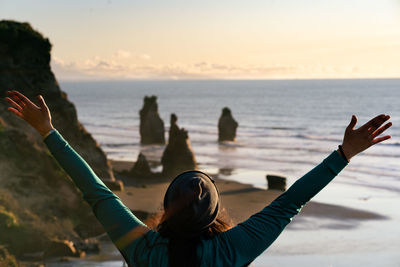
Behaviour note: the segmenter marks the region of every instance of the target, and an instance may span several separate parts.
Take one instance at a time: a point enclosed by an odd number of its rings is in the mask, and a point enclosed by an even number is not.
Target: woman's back
[[[245,266],[251,262],[271,245],[279,235],[306,203],[335,177],[348,163],[335,151],[321,163],[297,181],[292,186],[269,205],[259,212],[253,215],[248,219],[232,228],[209,239],[202,239],[197,248],[197,254],[200,266]],[[169,240],[163,237],[157,232],[151,230],[127,246],[124,251],[128,257],[127,262],[135,266],[168,266],[169,260],[168,244]],[[186,257],[183,252],[181,257]]]

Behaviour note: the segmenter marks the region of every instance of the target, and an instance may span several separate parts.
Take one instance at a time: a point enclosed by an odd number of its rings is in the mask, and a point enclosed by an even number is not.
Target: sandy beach
[[[123,171],[129,170],[134,164],[134,162],[110,160],[118,179],[124,181],[125,190],[121,192],[115,192],[129,208],[134,211],[143,211],[152,214],[162,211],[162,206],[164,194],[169,184],[168,180],[160,178],[133,178],[122,175]],[[283,192],[275,190],[266,190],[255,188],[251,185],[237,182],[224,180],[214,176],[221,196],[222,207],[226,209],[227,215],[231,218],[233,223],[236,224],[246,219],[266,206]],[[350,208],[338,205],[333,205],[310,201],[302,210],[299,216],[296,217],[290,225],[291,228],[302,228],[301,224],[304,218],[309,217],[315,217],[329,220],[331,223],[320,224],[319,227],[338,229],[353,228],[355,224],[346,224],[346,221],[356,221],[386,219],[382,215],[363,210]]]

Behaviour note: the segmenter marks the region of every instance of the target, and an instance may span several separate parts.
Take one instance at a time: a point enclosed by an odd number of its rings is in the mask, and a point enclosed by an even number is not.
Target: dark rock
[[[129,172],[129,175],[135,177],[147,177],[152,176],[152,172],[151,171],[150,166],[145,156],[141,153],[139,153],[138,158],[135,164]]]
[[[184,171],[196,169],[197,165],[193,151],[191,147],[190,142],[187,131],[182,128],[180,129],[177,124],[177,118],[175,114],[171,114],[171,124],[170,131],[169,142],[165,149],[161,160],[163,167],[162,175],[166,175],[171,178]]]
[[[98,220],[94,218],[94,216],[92,212],[90,212],[90,213],[82,215],[81,214],[81,219],[82,219],[73,229],[78,235],[80,238],[85,239],[92,237],[98,236],[99,235],[105,233],[104,227],[102,226]]]
[[[234,173],[234,169],[230,168],[220,168],[219,170],[219,174],[220,174],[228,176],[232,175]]]
[[[104,183],[110,190],[115,191],[122,191],[124,190],[124,186],[122,181],[118,180],[105,180],[103,181]]]
[[[94,238],[90,238],[92,239],[79,240],[81,241],[75,243],[76,250],[77,249],[83,251],[87,253],[99,253],[100,251],[100,241]]]
[[[15,267],[19,266],[14,256],[10,255],[10,254],[6,248],[0,245],[0,266]]]
[[[68,240],[54,240],[46,251],[45,250],[44,256],[45,258],[58,257],[68,256],[75,257],[80,257],[84,256],[84,252],[76,249],[73,242]]]
[[[141,144],[165,144],[164,123],[160,117],[158,112],[157,97],[152,95],[151,97],[145,96],[144,101],[143,107],[140,111],[140,126]]]
[[[136,217],[143,222],[144,221],[145,221],[149,218],[150,214],[149,212],[141,210],[131,210],[133,214],[135,214]]]
[[[219,133],[218,141],[222,142],[223,141],[234,141],[236,137],[236,130],[238,126],[238,124],[233,117],[231,113],[231,111],[228,107],[224,107],[226,108],[223,108],[222,113],[219,119],[218,126],[218,135]]]
[[[177,136],[179,133],[179,128],[177,124],[177,122],[178,118],[177,118],[176,114],[172,113],[170,117],[170,121],[169,138],[168,143],[171,143],[171,140],[175,140]]]
[[[0,163],[0,206],[2,206],[2,215],[5,219],[0,224],[0,244],[4,244],[9,252],[19,258],[25,255],[36,255],[52,246],[52,239],[69,239],[74,240],[78,238],[73,228],[80,223],[92,224],[96,222],[93,215],[89,220],[86,215],[90,212],[90,208],[83,200],[79,192],[72,182],[50,154],[41,137],[33,128],[7,110],[8,104],[4,101],[0,101]],[[35,101],[38,94],[42,94],[52,112],[53,124],[102,179],[111,181],[115,181],[110,165],[104,153],[93,138],[78,121],[75,107],[68,99],[66,94],[62,92],[50,68],[50,42],[28,24],[9,21],[0,21],[0,94],[3,98],[7,90],[17,89]],[[119,189],[123,186],[119,183]]]
[[[76,110],[74,104],[69,101],[66,93],[61,90],[57,81],[50,67],[50,55],[51,45],[48,39],[43,37],[40,33],[36,31],[27,23],[21,23],[3,20],[0,23],[0,94],[4,97],[6,91],[15,89],[19,91],[35,101],[37,95],[41,94],[44,98],[51,111],[54,126],[89,164],[100,178],[114,180],[111,166],[107,159],[105,154],[97,143],[78,120]],[[5,122],[11,126],[16,126],[21,130],[31,133],[38,141],[41,137],[37,134],[33,134],[34,130],[30,127],[26,125],[21,125],[21,121],[14,116],[2,116]],[[0,114],[8,113],[5,107],[9,105],[3,101],[0,104]]]
[[[275,190],[285,191],[286,189],[286,178],[281,176],[271,175],[267,175],[266,177],[268,184],[268,189]]]

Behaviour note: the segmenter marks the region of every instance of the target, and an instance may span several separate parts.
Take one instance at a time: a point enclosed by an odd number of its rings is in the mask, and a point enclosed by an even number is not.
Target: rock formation
[[[165,144],[164,123],[160,117],[158,112],[157,97],[152,95],[151,97],[145,96],[144,101],[143,107],[140,111],[140,126],[141,144]]]
[[[274,190],[285,191],[286,189],[286,178],[281,176],[273,175],[267,175],[266,177],[268,184],[268,189]]]
[[[8,251],[4,246],[0,246],[0,260],[1,266],[17,267],[18,265],[16,260],[14,256],[10,255]]]
[[[190,142],[187,131],[182,128],[180,129],[177,124],[177,118],[175,114],[171,114],[171,118],[170,122],[171,124],[169,134],[169,140],[168,144],[164,150],[161,162],[163,167],[162,173],[170,178],[172,178],[184,171],[196,169],[197,165],[193,151],[191,147]]]
[[[80,240],[79,236],[73,229],[78,225],[90,225],[92,234],[98,234],[103,231],[91,213],[89,207],[84,203],[80,194],[70,180],[47,150],[40,135],[31,127],[7,110],[8,104],[4,101],[0,101],[0,244],[5,244],[9,252],[20,258],[30,253],[44,252],[50,248],[53,240]],[[102,179],[111,183],[115,181],[110,165],[104,153],[95,141],[78,120],[75,107],[67,98],[66,94],[61,91],[49,65],[51,43],[28,24],[9,21],[0,21],[0,94],[3,98],[7,90],[18,90],[32,99],[36,100],[36,95],[41,94],[45,99],[52,113],[53,124]]]
[[[171,143],[171,140],[175,140],[177,135],[178,135],[179,131],[179,126],[178,128],[177,122],[178,118],[177,118],[176,114],[172,113],[170,117],[170,123],[169,136],[168,143]]]
[[[224,107],[226,108],[223,108],[222,113],[219,119],[218,126],[218,131],[219,135],[218,140],[219,142],[226,141],[234,141],[236,137],[236,130],[238,126],[238,124],[233,117],[231,113],[231,111],[228,107]]]
[[[147,177],[152,176],[152,173],[148,162],[145,156],[141,153],[139,153],[138,158],[135,164],[129,172],[128,175],[132,176],[133,177]]]
[[[30,98],[36,100],[36,96],[40,94],[43,96],[51,111],[54,126],[89,164],[100,178],[104,180],[114,180],[111,166],[102,150],[90,134],[77,119],[77,113],[74,104],[69,101],[66,94],[60,88],[50,68],[50,55],[51,45],[48,39],[44,38],[41,34],[35,31],[26,23],[18,23],[10,21],[0,21],[0,94],[4,97],[7,90],[18,90]],[[5,118],[9,124],[20,128],[21,124],[18,119],[13,117],[9,119]],[[32,134],[34,130],[29,127],[25,127],[25,131]],[[1,107],[1,115],[5,112],[4,103]]]

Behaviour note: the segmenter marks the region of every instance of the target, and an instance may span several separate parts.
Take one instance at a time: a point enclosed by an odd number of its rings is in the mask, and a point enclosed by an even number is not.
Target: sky
[[[400,0],[246,0],[110,0],[0,0],[0,19],[9,19],[29,23],[52,42],[52,68],[59,80],[168,79],[312,79],[335,78],[400,78]]]

